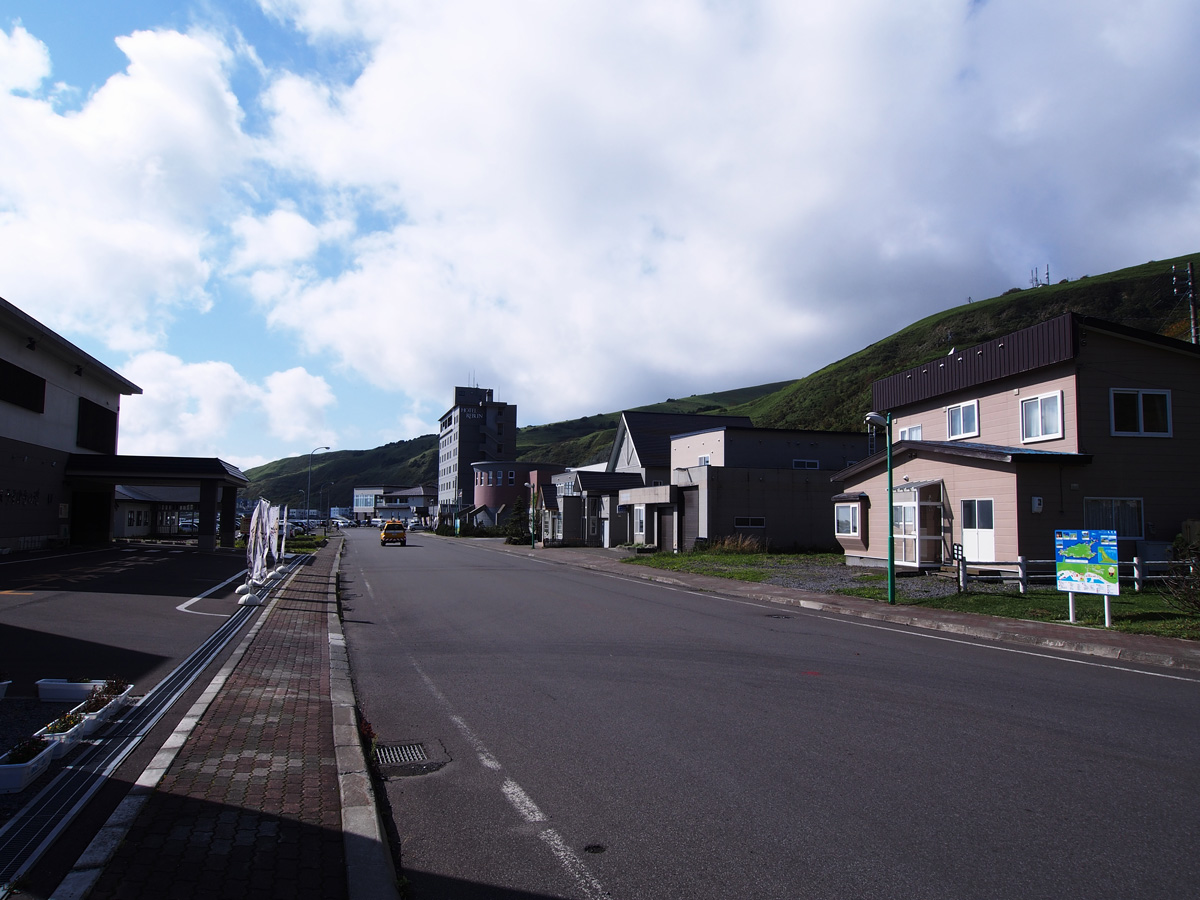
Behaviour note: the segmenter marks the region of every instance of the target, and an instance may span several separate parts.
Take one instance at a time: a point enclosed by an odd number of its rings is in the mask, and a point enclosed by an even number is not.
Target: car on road
[[[402,546],[406,546],[406,540],[407,532],[403,521],[388,521],[383,526],[380,533],[381,546],[385,546],[390,543],[397,543]]]

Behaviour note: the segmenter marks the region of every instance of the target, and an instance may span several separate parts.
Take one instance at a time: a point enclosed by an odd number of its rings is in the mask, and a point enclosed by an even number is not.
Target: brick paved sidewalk
[[[280,597],[264,613],[260,628],[155,788],[89,895],[99,898],[344,898],[348,896],[339,781],[331,703],[329,614],[334,601],[329,586],[341,541],[333,541],[298,571]]]

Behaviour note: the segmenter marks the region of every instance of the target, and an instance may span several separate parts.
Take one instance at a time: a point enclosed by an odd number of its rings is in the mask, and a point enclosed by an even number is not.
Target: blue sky
[[[366,0],[223,0],[113,3],[0,0],[0,294],[143,387],[122,405],[121,452],[219,456],[245,467],[327,445],[363,449],[433,431],[457,384],[480,383],[519,407],[520,425],[578,417],[679,396],[803,376],[932,312],[1028,283],[1030,270],[1050,265],[1053,281],[1200,250],[1200,64],[1192,50],[1200,9],[1185,1],[835,3],[582,0],[578,3]]]

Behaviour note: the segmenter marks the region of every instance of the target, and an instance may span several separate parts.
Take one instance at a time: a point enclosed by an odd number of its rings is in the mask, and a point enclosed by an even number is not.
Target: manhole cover
[[[375,753],[377,762],[383,765],[403,765],[427,761],[428,757],[423,744],[417,743],[396,745],[377,745]]]

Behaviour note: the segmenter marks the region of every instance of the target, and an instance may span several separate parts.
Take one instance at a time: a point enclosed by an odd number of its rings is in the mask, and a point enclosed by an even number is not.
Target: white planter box
[[[47,726],[34,733],[34,737],[45,739],[52,743],[52,758],[57,759],[66,755],[85,735],[85,722],[81,722],[68,731],[55,733],[50,733],[46,731]]]
[[[42,679],[36,682],[40,700],[50,702],[73,702],[77,704],[87,699],[94,690],[103,688],[105,681],[101,680],[82,682],[72,682],[65,679]]]
[[[0,793],[16,793],[22,791],[48,768],[53,757],[54,751],[53,745],[49,745],[37,756],[27,762],[18,764],[10,764],[5,761],[8,755],[0,756]]]
[[[126,704],[133,688],[132,684],[119,695],[112,696],[108,703],[98,711],[81,713],[79,708],[89,701],[85,701],[70,712],[79,712],[83,717],[84,737],[90,736],[103,725]]]

